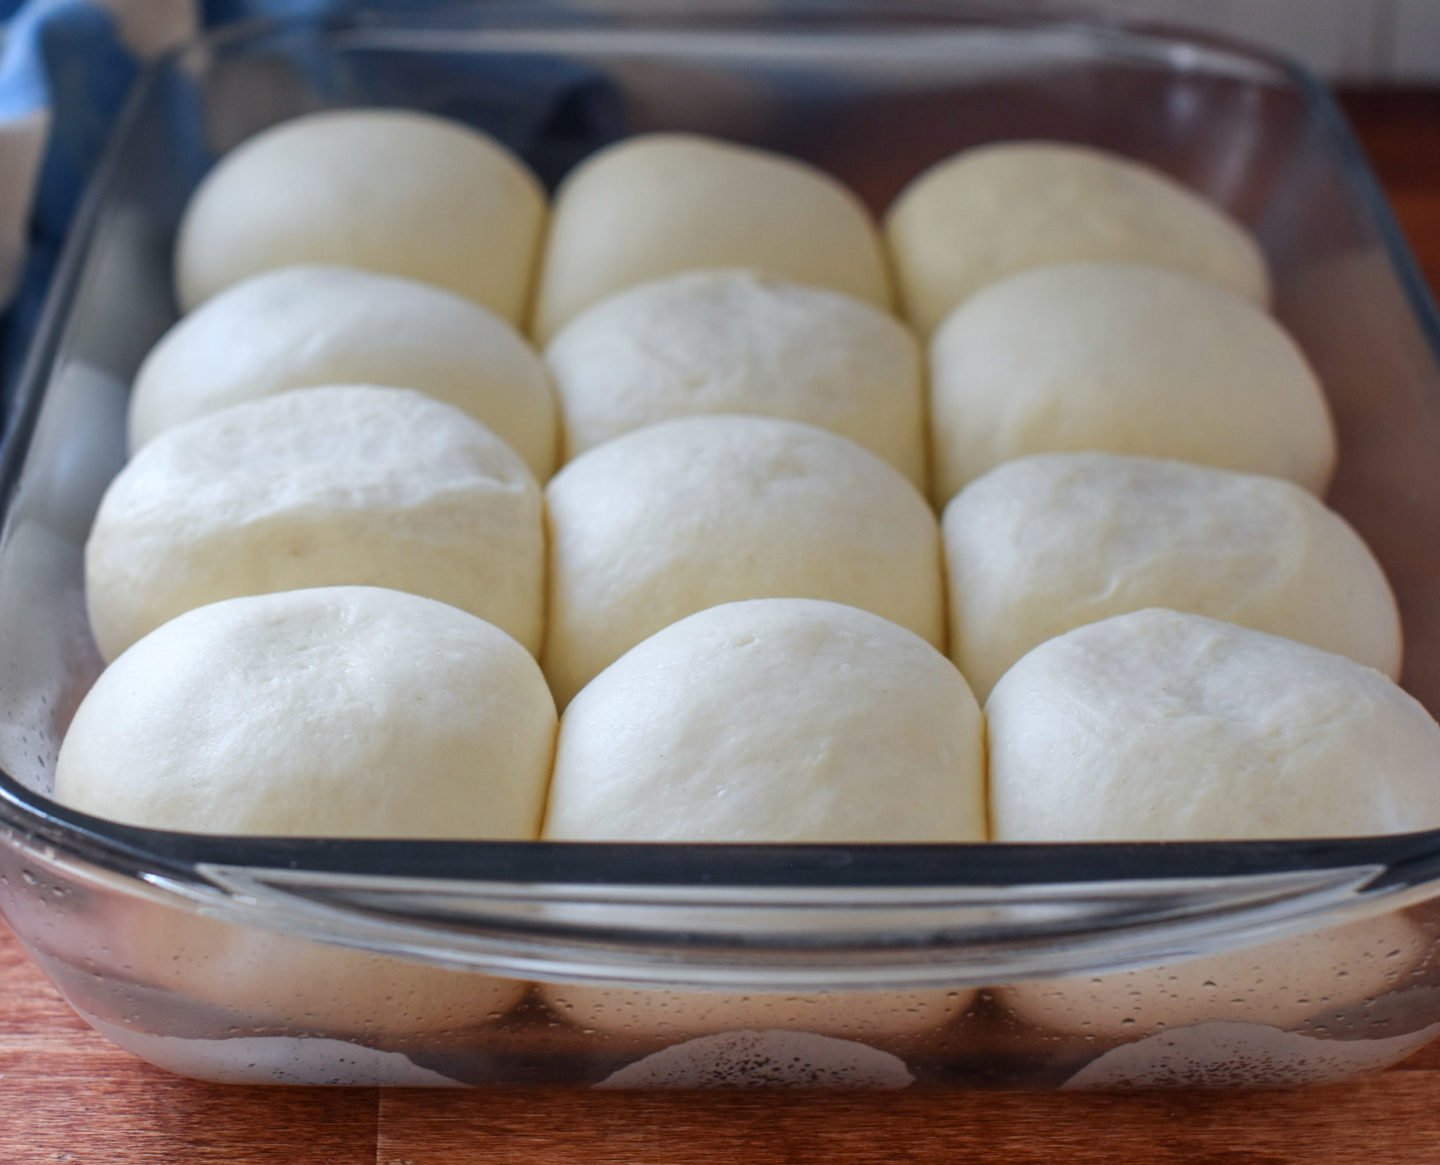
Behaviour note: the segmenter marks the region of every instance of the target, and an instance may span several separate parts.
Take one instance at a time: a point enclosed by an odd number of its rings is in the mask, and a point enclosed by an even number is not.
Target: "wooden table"
[[[135,1060],[83,1027],[0,925],[0,1165],[360,1165],[623,1163],[764,1165],[805,1161],[906,1162],[1105,1163],[1239,1165],[1440,1162],[1440,1044],[1395,1069],[1351,1084],[1291,1093],[1104,1096],[1079,1094],[641,1094],[490,1090],[467,1092],[221,1088],[172,1078]],[[1440,92],[1354,95],[1346,101],[1433,285],[1440,290]]]

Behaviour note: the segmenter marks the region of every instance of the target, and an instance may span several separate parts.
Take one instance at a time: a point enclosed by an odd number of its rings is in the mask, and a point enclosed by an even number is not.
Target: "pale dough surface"
[[[1214,205],[1150,166],[1085,146],[1025,140],[980,146],[943,160],[917,177],[901,193],[885,217],[885,233],[906,314],[922,335],[927,335],[960,303],[986,285],[1031,267],[1082,260],[1113,260],[1146,263],[1169,268],[1218,285],[1264,309],[1270,297],[1268,270],[1259,247],[1245,229]]]
[[[532,839],[538,835],[556,730],[555,707],[533,657],[500,630],[450,606],[394,591],[346,587],[231,600],[188,613],[149,636],[111,665],[84,700],[63,743],[56,773],[56,799],[82,811],[134,825],[193,832],[295,836]],[[162,986],[234,1011],[238,1021],[329,1029],[374,1040],[483,1022],[517,1003],[524,985],[481,975],[467,975],[227,926],[217,920],[136,904],[119,940],[134,949],[136,967],[168,969]]]
[[[1153,610],[1123,615],[1070,632],[1035,649],[1005,675],[987,701],[993,839],[1000,841],[1204,840],[1342,836],[1418,830],[1440,826],[1440,729],[1420,705],[1380,673],[1337,655],[1200,616]],[[1402,988],[1431,945],[1424,932],[1401,915],[1389,915],[1274,943],[1161,967],[1007,986],[999,998],[1018,1015],[1048,1030],[1101,1039],[1139,1039],[1160,1028],[1222,1020],[1292,1028],[1306,1020],[1363,1006],[1365,1000]]]
[[[1241,299],[1202,281],[1153,267],[1119,263],[1078,263],[1030,270],[984,289],[956,310],[935,333],[931,346],[931,404],[934,498],[942,505],[967,482],[1006,460],[1036,452],[1095,450],[1166,457],[1288,478],[1318,494],[1326,489],[1336,461],[1334,426],[1319,383],[1298,346],[1271,318]]]
[[[495,623],[532,651],[539,650],[543,627],[545,538],[541,489],[517,454],[487,428],[458,410],[412,391],[364,386],[333,386],[264,397],[175,426],[145,446],[112,482],[102,501],[86,546],[86,590],[92,630],[103,656],[110,660],[143,635],[185,611],[225,598],[328,585],[361,584],[414,592],[451,604]]]
[[[892,305],[889,278],[878,232],[866,208],[853,193],[828,174],[804,162],[766,151],[693,134],[640,135],[597,152],[568,175],[558,190],[531,331],[542,344],[585,308],[626,287],[690,269],[750,267],[802,284],[831,288],[888,309]]]
[[[1172,461],[1099,453],[1039,454],[1004,463],[964,488],[945,509],[942,525],[947,565],[951,654],[982,700],[1011,665],[1033,647],[1075,627],[1149,606],[1198,613],[1291,638],[1352,658],[1397,678],[1401,660],[1400,622],[1395,600],[1381,567],[1352,527],[1308,492],[1285,480]]]
[[[325,111],[285,121],[250,138],[221,159],[198,187],[182,218],[176,249],[175,278],[179,303],[187,312],[233,283],[262,271],[303,263],[334,263],[413,278],[464,295],[513,323],[522,323],[546,218],[546,194],[533,174],[495,139],[457,122],[419,112],[390,109]]]
[[[887,461],[923,490],[926,484],[923,361],[918,342],[898,320],[870,304],[833,291],[794,284],[746,270],[688,272],[636,286],[605,299],[578,315],[548,345],[545,355],[559,391],[567,460],[609,439],[654,422],[688,415],[744,413],[801,421],[846,436]]]
[[[624,655],[570,703],[563,718],[544,831],[548,839],[698,842],[920,842],[977,841],[985,838],[983,729],[978,705],[958,670],[925,640],[876,615],[838,604],[804,599],[763,599],[717,606],[673,624]]]
[[[1397,833],[1440,827],[1440,728],[1421,705],[1381,673],[1329,652],[1194,614],[1145,609],[1070,631],[1033,649],[1005,674],[987,699],[991,824],[998,841],[1195,840],[1327,837]]]
[[[542,360],[507,321],[461,296],[413,280],[336,266],[311,265],[283,268],[253,276],[221,292],[181,320],[151,350],[137,373],[128,414],[131,453],[169,427],[236,403],[297,388],[356,383],[412,389],[463,409],[512,445],[542,482],[554,469],[557,435],[555,396]]]
[[[327,587],[227,600],[188,612],[141,640],[106,669],[80,705],[58,755],[55,798],[98,817],[154,828],[242,835],[526,839],[538,833],[556,729],[555,706],[533,657],[501,629],[453,607],[426,598],[373,587]]]
[[[846,439],[797,422],[745,416],[705,416],[661,422],[600,445],[565,466],[546,487],[549,523],[548,618],[542,663],[562,707],[596,674],[655,631],[704,608],[742,599],[773,597],[816,598],[851,604],[893,620],[943,649],[945,634],[938,522],[916,489],[888,464]]]
[[[977,703],[957,670],[921,638],[874,615],[834,603],[771,598],[714,607],[667,628],[626,654],[580,694],[564,713],[544,832],[545,839],[693,842],[961,842],[985,840],[983,725]],[[573,1023],[623,1037],[676,1039],[736,1028],[789,1028],[863,1039],[931,1033],[964,1010],[974,995],[969,990],[778,995],[626,989],[544,984],[540,990],[555,1011]]]

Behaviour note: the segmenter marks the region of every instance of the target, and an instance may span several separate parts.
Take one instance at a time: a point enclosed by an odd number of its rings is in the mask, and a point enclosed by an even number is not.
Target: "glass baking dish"
[[[211,838],[127,828],[70,812],[46,798],[56,749],[73,709],[98,670],[82,607],[81,548],[101,491],[123,461],[126,388],[143,354],[175,316],[168,271],[173,231],[187,195],[216,156],[266,125],[315,107],[411,105],[479,125],[511,145],[552,185],[580,158],[613,139],[660,128],[719,134],[807,158],[849,182],[877,212],[924,166],[969,144],[1021,136],[1083,141],[1141,158],[1201,189],[1253,228],[1274,265],[1278,312],[1322,375],[1339,423],[1343,456],[1330,501],[1363,531],[1394,581],[1407,627],[1406,687],[1440,712],[1440,323],[1376,183],[1329,93],[1303,70],[1222,43],[1082,22],[996,19],[947,5],[815,3],[784,11],[737,2],[732,6],[484,4],[235,28],[166,58],[139,85],[84,205],[32,350],[0,470],[0,911],[77,1011],[116,1043],[167,1069],[211,1080],[290,1083],[1056,1087],[1289,1084],[1336,1079],[1397,1061],[1440,1033],[1440,835],[1263,843],[911,846],[649,846]]]

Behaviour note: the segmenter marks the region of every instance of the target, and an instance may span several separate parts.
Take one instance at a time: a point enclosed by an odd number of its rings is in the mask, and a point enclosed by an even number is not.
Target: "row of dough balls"
[[[1263,312],[1270,291],[1262,256],[1245,231],[1203,200],[1150,169],[1087,148],[1049,143],[1004,143],[966,151],[920,175],[893,204],[883,239],[856,198],[829,175],[790,158],[688,135],[646,135],[597,152],[563,181],[547,231],[543,192],[522,164],[481,133],[425,115],[384,111],[317,114],[264,131],[224,158],[196,192],[180,229],[175,274],[183,307],[207,306],[163,345],[138,380],[131,439],[137,446],[174,421],[254,394],[303,385],[358,381],[418,388],[465,407],[515,447],[543,481],[556,463],[639,425],[692,412],[756,412],[814,423],[858,440],[926,488],[922,363],[915,340],[892,320],[886,244],[906,317],[932,343],[933,499],[941,505],[963,484],[1009,456],[1046,449],[1102,448],[1186,459],[1284,476],[1320,492],[1334,467],[1334,435],[1321,393],[1297,348]],[[392,281],[340,286],[335,272],[255,282],[260,272],[329,262],[419,281],[460,294],[495,313],[476,322],[458,304]],[[526,364],[511,325],[523,322],[537,256],[543,251],[532,323],[560,389],[561,436],[541,371]],[[255,351],[216,373],[214,353],[258,338]]]
[[[435,601],[373,588],[324,588],[229,600],[190,612],[150,635],[105,672],[80,707],[58,758],[56,797],[82,811],[139,825],[221,833],[382,837],[763,842],[1214,839],[1366,834],[1440,826],[1440,729],[1414,700],[1375,671],[1331,653],[1200,616],[1153,609],[1112,618],[1051,639],[1013,667],[981,710],[957,669],[919,637],[866,611],[813,600],[757,600],[711,608],[660,631],[609,668],[559,717],[533,658],[494,626]],[[1160,1026],[1227,1017],[1288,1025],[1338,1002],[1337,972],[1356,1001],[1389,988],[1424,956],[1426,937],[1402,917],[1182,967],[1006,988],[1001,999],[1014,1012],[1050,1029],[1132,1039]],[[196,920],[138,926],[123,937],[152,964],[151,947],[177,953],[181,989],[242,1013],[290,1021],[302,1002],[309,1022],[380,1039],[482,1022],[518,1004],[525,985],[227,931]],[[852,994],[733,995],[543,984],[540,993],[557,1013],[586,1028],[633,1038],[679,1037],[738,1027],[794,1027],[874,1040],[932,1033],[966,1009],[974,993],[942,990]]]
[[[1396,605],[1382,570],[1354,529],[1310,493],[1284,480],[1180,462],[1102,453],[1041,454],[1006,462],[957,493],[940,524],[913,485],[888,464],[845,438],[795,422],[748,416],[705,416],[662,422],[604,443],[568,464],[543,490],[518,455],[490,430],[451,406],[406,389],[335,385],[261,398],[179,424],[143,447],[107,488],[85,548],[86,592],[92,630],[103,657],[112,660],[145,635],[190,609],[231,597],[329,585],[376,585],[436,598],[494,623],[539,657],[561,706],[625,652],[660,629],[707,607],[750,598],[804,596],[854,605],[899,623],[952,656],[981,697],[1025,651],[1069,628],[1149,605],[1189,610],[1302,640],[1398,676],[1402,643]]]
[[[619,290],[682,270],[752,265],[801,284],[831,288],[888,309],[894,303],[884,247],[863,204],[842,184],[809,164],[764,151],[686,134],[646,134],[596,152],[565,179],[548,226],[545,190],[519,159],[482,132],[432,115],[395,109],[314,113],[260,132],[227,155],[201,184],[181,223],[176,258],[177,295],[186,311],[251,274],[298,263],[335,262],[408,277],[458,292],[516,324],[523,324],[535,281],[531,331],[543,342],[586,308]],[[1266,267],[1256,245],[1218,210],[1153,171],[1076,146],[1004,144],[966,152],[929,170],[902,193],[887,216],[886,233],[906,315],[927,335],[967,295],[998,278],[1037,265],[1095,257],[1155,263],[1222,286],[1263,307],[1270,296]]]
[[[1416,701],[1378,671],[1326,651],[1202,616],[1148,608],[1067,631],[1026,653],[991,691],[983,713],[960,671],[922,638],[868,611],[814,599],[761,599],[715,606],[674,623],[632,648],[578,695],[558,722],[555,703],[533,656],[495,626],[437,601],[382,588],[337,586],[231,599],[188,612],[144,638],[104,672],[79,707],[57,762],[56,796],[91,813],[138,825],[218,833],[443,838],[531,838],[542,835],[563,840],[923,842],[1190,839],[1381,834],[1440,826],[1440,728]]]
[[[248,399],[324,384],[367,383],[413,388],[465,410],[511,444],[543,483],[559,464],[645,425],[689,415],[748,413],[809,423],[850,438],[886,461],[942,505],[964,484],[1005,460],[1030,452],[1093,448],[1170,457],[1284,477],[1322,493],[1336,459],[1333,428],[1316,378],[1292,340],[1264,313],[1208,284],[1140,263],[1086,262],[1037,268],[985,289],[955,312],[931,343],[928,365],[912,333],[892,316],[848,296],[738,269],[685,272],[622,291],[587,310],[548,344],[542,360],[507,322],[462,299],[414,281],[333,266],[299,266],[260,274],[226,291],[179,322],[152,350],[137,373],[130,409],[130,447],[136,452],[170,427]]]

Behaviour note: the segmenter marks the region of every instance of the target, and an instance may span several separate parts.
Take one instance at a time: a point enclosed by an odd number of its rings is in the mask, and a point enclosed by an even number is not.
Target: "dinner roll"
[[[959,672],[924,639],[879,616],[828,601],[780,598],[721,604],[672,624],[623,655],[571,702],[564,715],[543,832],[550,840],[706,842],[955,842],[985,840],[984,761],[979,707]]]
[[[858,445],[808,425],[759,417],[709,416],[668,421],[631,432],[584,454],[563,468],[546,489],[550,527],[548,624],[542,663],[562,707],[591,678],[649,635],[689,614],[723,603],[749,598],[794,597],[830,599],[874,611],[943,647],[944,623],[938,523],[920,495],[897,471]]]
[[[319,265],[284,268],[253,276],[220,293],[175,325],[147,356],[136,377],[128,414],[131,453],[170,426],[233,404],[295,388],[360,383],[415,389],[470,413],[513,447],[542,482],[553,471],[556,452],[556,409],[549,378],[539,358],[509,324],[469,300],[414,281],[347,268]]]
[[[965,487],[947,506],[942,524],[947,565],[951,654],[982,700],[1006,670],[1032,647],[1075,627],[1149,606],[1203,614],[1335,651],[1397,678],[1401,659],[1400,615],[1385,576],[1364,542],[1342,518],[1299,487],[1283,480],[1170,461],[1100,453],[1040,454],[1005,463]]]
[[[1088,263],[1035,269],[988,287],[957,309],[936,332],[931,345],[932,450],[936,501],[943,503],[969,481],[1004,461],[1035,452],[1093,450],[1167,457],[1288,478],[1320,494],[1333,472],[1337,448],[1333,424],[1319,384],[1299,348],[1268,316],[1228,293],[1183,275],[1140,265]]]
[[[697,414],[744,413],[802,421],[848,437],[884,459],[924,490],[926,462],[922,362],[918,344],[902,324],[873,306],[835,292],[787,283],[748,270],[686,272],[625,290],[585,310],[556,336],[544,353],[560,393],[566,460],[623,433],[661,420]]]
[[[1420,704],[1379,672],[1327,651],[1197,615],[1148,609],[1080,627],[1037,646],[1002,677],[985,704],[989,728],[991,823],[999,841],[1188,840],[1326,837],[1396,833],[1440,827],[1440,728]]]
[[[525,312],[546,213],[545,191],[526,167],[491,137],[457,122],[414,111],[370,109],[319,112],[289,120],[257,134],[223,157],[195,191],[180,225],[175,258],[176,296],[187,312],[226,287],[262,271],[308,262],[334,263],[408,277],[457,292],[516,324]]]
[[[452,407],[413,392],[377,387],[337,386],[285,393],[234,406],[175,426],[145,446],[112,482],[100,505],[86,548],[86,591],[92,629],[103,656],[113,658],[143,635],[187,610],[226,598],[325,585],[364,584],[420,593],[486,618],[536,652],[540,645],[543,615],[544,534],[541,490],[519,456],[485,427]]]
[[[556,727],[555,707],[534,659],[505,633],[473,616],[430,599],[374,588],[344,586],[234,599],[190,611],[143,639],[110,666],[83,701],[64,740],[56,769],[55,798],[86,813],[144,827],[211,834],[533,840],[539,831]],[[233,926],[171,909],[137,913],[122,937],[136,966],[175,976],[160,985],[229,1010],[242,1020],[379,1037],[479,1023],[517,1003],[524,985],[480,975],[458,973]]]
[[[1269,302],[1269,279],[1263,255],[1246,230],[1211,203],[1152,168],[1106,152],[1072,144],[1024,141],[998,143],[966,150],[929,168],[904,189],[885,217],[885,233],[906,315],[922,334],[929,334],[957,305],[988,284],[1028,268],[1082,260],[1113,260],[1152,264],[1221,286],[1263,309]]]
[[[211,834],[354,837],[531,839],[538,833],[556,725],[555,706],[533,657],[502,630],[453,607],[418,596],[371,587],[325,587],[227,600],[189,611],[148,635],[108,667],[81,703],[60,749],[55,778],[55,799],[86,813],[137,826]]]
[[[888,275],[878,236],[870,215],[853,193],[823,171],[795,159],[736,144],[687,134],[648,134],[610,146],[585,161],[566,178],[558,192],[538,293],[533,332],[543,342],[587,307],[629,286],[690,269],[753,267],[780,278],[839,291],[888,309],[891,303]]]
[[[985,839],[983,727],[978,705],[959,672],[927,642],[891,622],[851,607],[805,599],[763,599],[714,607],[669,626],[625,654],[576,697],[564,713],[543,834],[547,840],[705,842],[965,842]],[[583,1027],[631,1036],[681,1038],[733,1028],[796,1028],[862,1038],[930,1031],[966,1007],[973,993],[944,991],[735,994],[545,984],[542,993],[555,1011]]]
[[[987,701],[992,835],[997,841],[1105,841],[1251,839],[1367,835],[1440,826],[1440,729],[1421,705],[1379,673],[1341,656],[1202,616],[1149,609],[1081,627],[1038,646],[1006,673]],[[1391,914],[1290,937],[1278,942],[1135,970],[1009,985],[998,995],[1009,1011],[1049,1032],[1095,1039],[1139,1039],[1158,1029],[1220,1021],[1293,1029],[1314,1017],[1333,1016],[1405,985],[1431,943],[1406,917]]]

